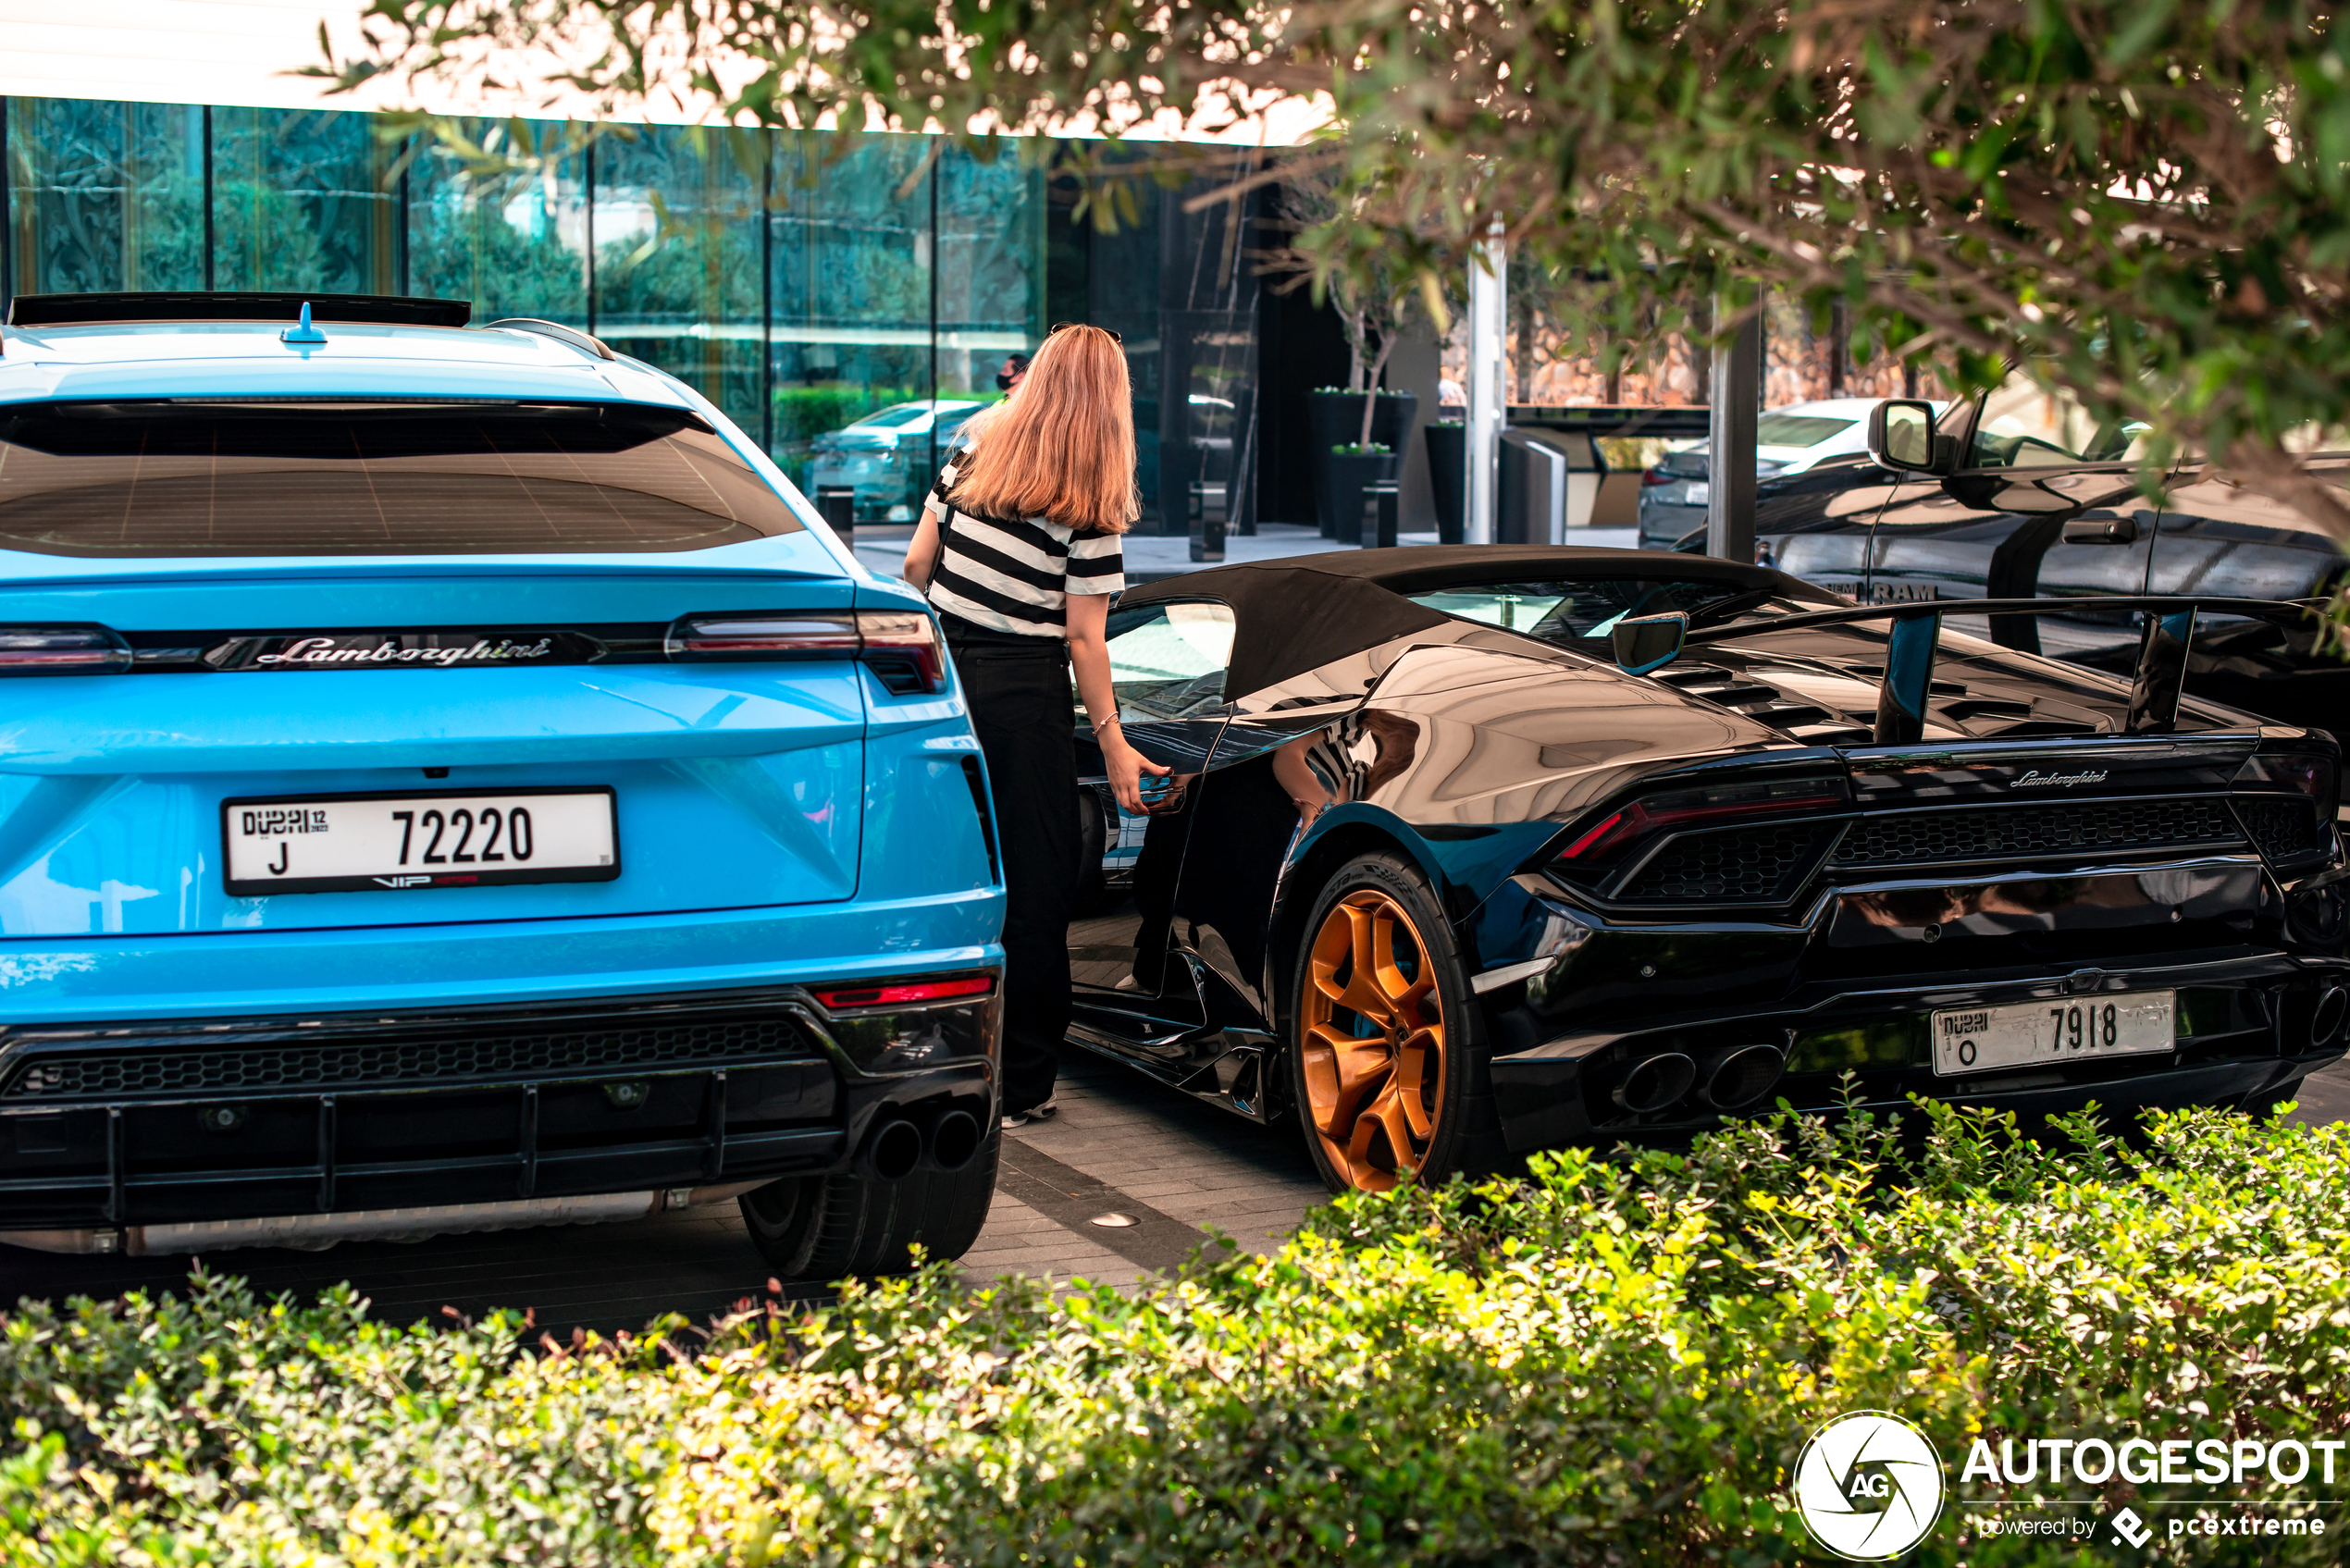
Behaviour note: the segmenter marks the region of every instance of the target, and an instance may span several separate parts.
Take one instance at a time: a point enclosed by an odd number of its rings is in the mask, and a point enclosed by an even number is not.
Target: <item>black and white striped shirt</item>
[[[953,506],[949,494],[968,446],[952,454],[925,506],[938,520],[941,548],[926,593],[931,604],[982,627],[1010,634],[1058,638],[1066,636],[1066,595],[1114,595],[1124,587],[1119,536],[1089,528],[1072,529],[1040,517],[1013,521],[978,515]]]

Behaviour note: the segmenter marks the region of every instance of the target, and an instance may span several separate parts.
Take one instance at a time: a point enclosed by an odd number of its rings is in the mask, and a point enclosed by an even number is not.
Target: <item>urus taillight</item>
[[[766,661],[854,658],[870,666],[888,691],[902,696],[941,692],[946,685],[945,653],[930,616],[912,611],[752,611],[684,616],[670,627],[663,647],[672,661]]]

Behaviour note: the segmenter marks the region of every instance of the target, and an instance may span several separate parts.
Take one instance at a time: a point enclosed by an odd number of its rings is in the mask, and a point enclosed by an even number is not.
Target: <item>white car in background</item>
[[[908,522],[964,423],[994,400],[918,400],[891,405],[814,438],[810,446],[810,491],[832,487],[851,487],[856,490],[855,513],[860,521]]]
[[[1834,458],[1865,458],[1867,415],[1879,398],[1845,398],[1799,403],[1763,412],[1757,424],[1757,477],[1765,478],[1802,472]],[[1639,543],[1642,549],[1671,549],[1691,531],[1704,527],[1710,497],[1709,444],[1701,439],[1667,453],[1643,474],[1639,510]]]

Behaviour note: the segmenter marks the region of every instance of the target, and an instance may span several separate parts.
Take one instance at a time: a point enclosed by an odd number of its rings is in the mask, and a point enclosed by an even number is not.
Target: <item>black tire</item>
[[[1000,1128],[993,1130],[979,1153],[965,1167],[951,1173],[922,1168],[894,1183],[847,1173],[782,1179],[742,1195],[737,1201],[753,1244],[785,1285],[827,1284],[850,1276],[872,1277],[908,1273],[914,1265],[909,1248],[920,1242],[931,1261],[958,1259],[968,1251],[986,1221],[995,1188],[1000,1143]]]
[[[1317,1167],[1333,1191],[1393,1186],[1404,1169],[1422,1184],[1438,1184],[1456,1174],[1489,1175],[1508,1164],[1492,1100],[1488,1046],[1459,946],[1425,877],[1401,855],[1376,852],[1338,867],[1309,907],[1290,987],[1285,1072],[1302,1131]],[[1369,905],[1375,931],[1379,907],[1401,913],[1407,928],[1389,944],[1392,972],[1410,982],[1404,995],[1419,992],[1422,976],[1432,981],[1380,1048],[1388,1052],[1384,1080],[1376,1068],[1359,1074],[1350,1093],[1318,1028],[1369,1043],[1380,1038],[1369,1015],[1328,1000],[1331,984],[1354,993],[1351,957],[1333,974],[1317,976],[1317,947],[1333,920],[1353,920],[1341,907],[1360,911]],[[1427,1140],[1399,1154],[1388,1130],[1398,1116],[1405,1118],[1404,1139],[1416,1140],[1415,1118],[1428,1123]],[[1435,1028],[1436,1083],[1427,1082],[1429,1025]]]

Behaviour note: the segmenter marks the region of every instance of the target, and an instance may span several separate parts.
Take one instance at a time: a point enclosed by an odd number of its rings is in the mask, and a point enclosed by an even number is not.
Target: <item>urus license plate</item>
[[[614,793],[607,787],[556,790],[230,799],[223,804],[226,890],[233,897],[310,892],[405,890],[541,882],[612,880],[620,873]]]
[[[1981,1008],[1937,1011],[1930,1015],[1935,1073],[1952,1076],[2022,1066],[2043,1066],[2088,1058],[2171,1052],[2175,1045],[2175,994],[2166,992],[2013,1004]]]

